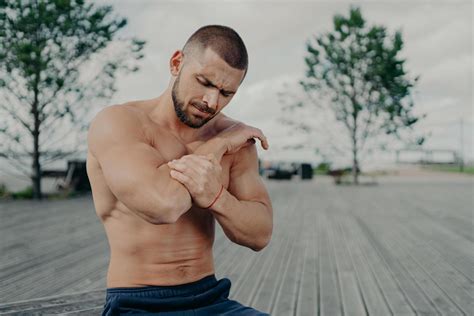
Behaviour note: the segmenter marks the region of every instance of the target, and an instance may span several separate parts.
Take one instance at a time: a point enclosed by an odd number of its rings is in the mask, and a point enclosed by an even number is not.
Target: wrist
[[[226,210],[226,206],[228,203],[229,193],[225,187],[224,186],[221,193],[212,206],[208,208],[213,214],[218,214],[222,215],[225,211]]]
[[[227,144],[223,138],[218,137],[214,137],[207,141],[196,149],[194,153],[197,154],[202,155],[213,154],[220,163],[221,160],[223,155],[226,153],[228,149]]]
[[[224,188],[224,185],[221,185],[221,187],[217,194],[213,200],[210,204],[210,205],[204,208],[208,209],[210,208],[213,207],[220,197],[223,192]]]

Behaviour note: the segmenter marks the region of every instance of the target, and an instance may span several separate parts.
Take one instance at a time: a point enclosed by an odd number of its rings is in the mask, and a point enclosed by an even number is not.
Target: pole
[[[463,120],[461,117],[460,122],[460,172],[463,172],[464,170],[464,165],[463,150],[464,146],[463,133]]]

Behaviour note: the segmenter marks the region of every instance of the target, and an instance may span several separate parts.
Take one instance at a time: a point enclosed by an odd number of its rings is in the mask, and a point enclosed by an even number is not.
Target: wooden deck
[[[328,179],[320,178],[305,182],[300,180],[284,181],[266,181],[274,206],[274,233],[270,245],[259,253],[230,243],[219,228],[214,248],[216,273],[218,278],[227,277],[232,281],[231,298],[274,315],[451,315],[474,315],[474,253],[473,242],[474,178],[452,177],[441,181],[434,179],[390,179],[375,186],[334,186]],[[64,201],[20,202],[0,202],[0,314],[61,314],[90,315],[100,314],[105,295],[105,278],[108,259],[108,246],[103,229],[95,214],[90,196]]]

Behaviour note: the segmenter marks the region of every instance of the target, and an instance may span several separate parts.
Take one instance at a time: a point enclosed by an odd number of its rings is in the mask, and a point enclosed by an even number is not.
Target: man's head
[[[229,27],[214,25],[201,27],[188,39],[182,51],[176,51],[170,61],[171,72],[174,78],[172,89],[172,97],[176,113],[181,122],[193,128],[201,127],[216,115],[229,103],[245,76],[248,65],[248,56],[244,43],[238,34]]]

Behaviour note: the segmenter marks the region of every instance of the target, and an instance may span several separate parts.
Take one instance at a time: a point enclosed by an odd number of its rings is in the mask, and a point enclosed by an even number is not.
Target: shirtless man
[[[255,139],[259,140],[263,149],[269,149],[267,139],[260,130],[236,121],[220,112],[230,102],[246,74],[248,60],[245,46],[238,33],[227,27],[214,25],[200,28],[188,40],[183,48],[172,55],[169,65],[171,76],[169,86],[158,98],[107,107],[97,114],[89,127],[87,169],[91,184],[96,211],[105,228],[111,251],[107,280],[107,295],[103,315],[117,315],[128,313],[155,315],[247,315],[267,315],[228,299],[231,284],[227,278],[215,279],[212,250],[215,232],[215,219],[220,224],[227,237],[235,243],[259,251],[270,241],[273,226],[271,201],[259,175]]]

